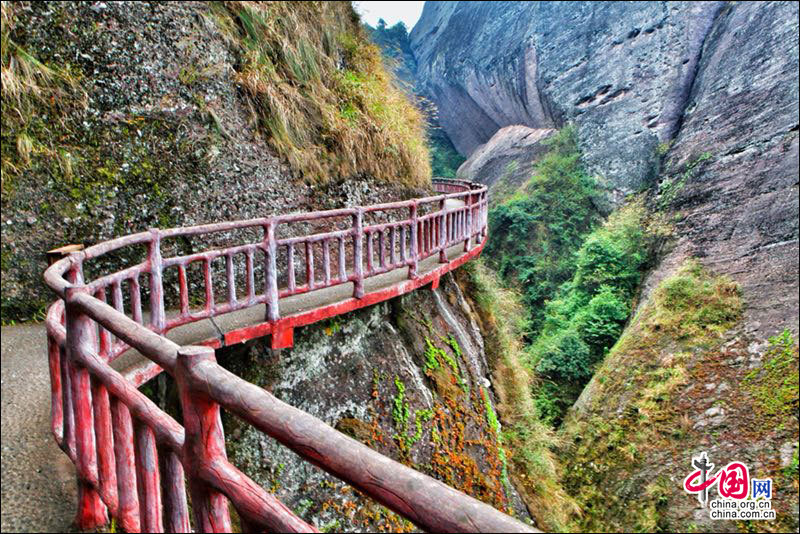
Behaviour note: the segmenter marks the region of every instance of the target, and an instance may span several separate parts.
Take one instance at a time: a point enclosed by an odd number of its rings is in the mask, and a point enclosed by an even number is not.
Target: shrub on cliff
[[[566,127],[545,142],[549,145],[549,152],[537,163],[532,177],[515,195],[490,211],[489,218],[491,239],[485,249],[491,263],[507,281],[520,287],[531,318],[531,334],[537,333],[541,327],[545,302],[553,298],[559,286],[571,278],[575,268],[576,254],[586,233],[590,231],[597,216],[593,203],[596,193],[595,181],[585,173],[580,163],[580,153],[574,128]]]

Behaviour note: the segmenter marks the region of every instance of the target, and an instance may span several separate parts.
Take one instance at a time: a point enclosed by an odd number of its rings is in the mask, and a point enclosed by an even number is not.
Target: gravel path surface
[[[2,479],[0,509],[0,527],[3,532],[65,532],[74,530],[71,526],[76,509],[77,491],[74,467],[68,458],[58,447],[50,431],[50,391],[45,328],[44,323],[3,327],[0,333],[2,349],[0,360],[2,375],[0,394],[2,398]]]

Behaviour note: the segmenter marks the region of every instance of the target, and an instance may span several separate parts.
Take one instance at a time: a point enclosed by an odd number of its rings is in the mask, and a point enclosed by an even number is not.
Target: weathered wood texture
[[[435,480],[387,458],[217,366],[213,347],[271,334],[273,348],[292,347],[294,328],[380,302],[431,283],[435,288],[441,275],[478,256],[487,238],[487,187],[454,180],[434,182],[439,196],[394,203],[164,230],[155,229],[101,243],[54,262],[43,278],[60,299],[50,307],[47,319],[53,435],[76,466],[79,490],[77,527],[88,530],[103,525],[111,514],[127,532],[191,531],[186,486],[191,496],[195,531],[230,532],[229,501],[248,529],[293,532],[316,531],[265,490],[253,482],[227,460],[219,407],[223,406],[315,464],[347,482],[427,530],[461,532],[486,531],[530,531],[526,525]],[[211,339],[199,346],[181,347],[164,336],[173,327],[257,305],[265,305],[265,322],[226,333],[223,341]],[[263,231],[262,241],[164,258],[160,244],[166,238],[202,235],[249,228]],[[353,297],[281,318],[279,299],[343,283],[353,283]],[[183,414],[183,427],[136,389],[164,370],[177,380]],[[145,246],[148,252],[143,262],[83,283],[83,262],[129,246]],[[353,224],[346,229],[278,239],[277,226],[324,221],[349,216]],[[165,312],[163,272],[168,266],[177,269],[179,311],[169,319]],[[365,292],[365,278],[407,267],[408,279],[392,286]],[[195,261],[202,270],[204,306],[192,310],[187,271]],[[122,375],[108,364],[132,348],[150,360]],[[225,292],[215,296],[212,263],[224,259]],[[242,295],[236,294],[236,254],[244,255],[245,271],[239,275],[246,287]],[[264,288],[256,288],[254,257],[263,253]],[[440,266],[421,275],[418,262],[437,253]],[[463,241],[465,253],[448,260],[447,249]],[[145,286],[149,320],[145,325],[142,282],[145,276],[150,282]],[[389,222],[366,224],[369,215],[378,212]],[[295,252],[305,257],[297,282]],[[278,270],[286,273],[287,287],[278,287]],[[285,264],[278,265],[281,251],[286,251]]]

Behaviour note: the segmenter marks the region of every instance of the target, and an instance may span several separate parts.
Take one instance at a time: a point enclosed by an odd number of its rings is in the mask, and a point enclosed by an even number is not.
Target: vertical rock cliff
[[[439,107],[441,123],[458,150],[466,157],[503,127],[517,124],[535,128],[550,128],[573,120],[580,124],[580,138],[588,171],[607,180],[610,189],[631,192],[648,185],[656,174],[656,146],[674,136],[693,83],[702,46],[716,16],[723,7],[723,2],[594,3],[518,2],[428,2],[410,37],[417,63],[419,83]]]
[[[437,290],[423,289],[383,304],[296,331],[294,349],[272,351],[263,343],[225,349],[220,355],[220,361],[242,377],[265,388],[284,401],[315,416],[373,448],[521,519],[529,516],[509,477],[507,456],[500,434],[483,337],[474,319],[475,312],[449,274]],[[336,531],[411,531],[416,527],[317,468],[305,462],[272,439],[231,418],[224,420],[228,435],[228,452],[233,462],[307,520]]]
[[[595,372],[561,429],[564,485],[583,511],[574,516],[574,528],[599,531],[797,529],[797,496],[798,176],[798,5],[790,2],[702,2],[604,3],[429,2],[411,36],[420,81],[441,110],[440,121],[460,152],[470,157],[458,172],[496,185],[525,179],[512,163],[531,169],[541,148],[537,141],[525,146],[520,133],[575,124],[585,169],[606,189],[605,211],[624,204],[628,193],[640,192],[671,233],[640,289],[629,324]],[[779,518],[775,523],[713,521],[681,487],[693,455],[706,450],[719,466],[738,459],[750,465],[752,477],[771,477],[779,490],[772,499]]]

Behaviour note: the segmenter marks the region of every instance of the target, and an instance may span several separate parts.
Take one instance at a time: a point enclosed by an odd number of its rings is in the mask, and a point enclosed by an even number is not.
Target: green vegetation
[[[780,418],[797,412],[798,398],[798,346],[790,332],[787,328],[782,334],[769,338],[770,347],[764,357],[763,365],[747,374],[743,382],[745,388],[755,399],[755,407],[759,414],[764,417],[764,424],[774,424],[774,418]],[[797,464],[797,455],[795,451],[795,471]]]
[[[659,468],[650,481],[636,482],[636,488],[630,477],[643,469],[653,469],[652,458],[684,454],[687,436],[692,430],[691,421],[686,418],[686,408],[676,408],[676,404],[686,397],[677,396],[678,390],[690,382],[696,383],[717,356],[722,333],[730,329],[740,317],[742,305],[738,286],[728,278],[709,273],[697,261],[687,260],[675,274],[660,283],[649,301],[606,357],[595,374],[590,404],[581,408],[581,416],[566,418],[561,433],[571,446],[562,450],[566,463],[563,482],[580,504],[583,515],[573,517],[573,531],[648,531],[675,530],[665,523],[671,495],[682,494]]]
[[[43,63],[12,38],[12,31],[15,26],[14,5],[4,2],[0,11],[2,26],[0,33],[0,56],[2,60],[2,148],[2,194],[12,193],[14,180],[29,168],[33,159],[44,157],[51,159],[58,165],[63,175],[70,177],[73,172],[73,158],[68,151],[49,142],[40,134],[49,133],[54,138],[56,133],[50,131],[46,124],[50,118],[55,122],[50,128],[58,127],[66,114],[73,109],[86,107],[86,94],[81,87],[81,74],[67,64],[60,65]]]
[[[404,432],[406,428],[409,414],[409,408],[408,403],[405,399],[405,384],[395,375],[394,382],[397,389],[397,394],[393,399],[393,405],[392,416],[397,428]]]
[[[419,111],[396,86],[384,67],[378,47],[370,43],[350,4],[337,2],[281,2],[247,3],[232,2],[213,4],[211,15],[230,43],[239,50],[242,59],[237,79],[251,101],[260,125],[267,135],[269,144],[309,181],[324,182],[333,177],[345,177],[366,173],[381,180],[412,186],[426,186],[431,175],[424,135],[423,119]]]
[[[457,170],[466,159],[462,155],[458,153],[450,140],[442,128],[429,119],[429,124],[427,132],[428,145],[430,154],[430,162],[433,176],[448,178],[455,178]]]
[[[659,186],[658,195],[658,205],[661,210],[665,210],[671,207],[680,191],[684,188],[686,183],[693,178],[700,169],[700,165],[704,162],[709,160],[713,157],[710,152],[705,152],[696,158],[690,161],[679,175],[675,178],[670,177],[663,180]],[[662,156],[669,150],[669,144],[661,143],[657,149],[657,155]]]
[[[631,311],[631,303],[645,268],[650,260],[655,238],[668,234],[669,228],[652,221],[641,199],[636,199],[619,209],[600,227],[588,235],[574,256],[575,270],[573,277],[559,288],[553,299],[545,305],[541,330],[528,349],[531,364],[546,381],[537,394],[537,404],[544,418],[553,423],[558,423],[566,410],[570,406],[592,374],[594,367],[617,340]]]
[[[415,98],[425,117],[427,125],[427,139],[432,175],[436,177],[455,178],[458,167],[466,160],[455,149],[447,135],[438,124],[438,109],[432,101],[420,95],[415,94],[415,81],[416,61],[411,50],[407,27],[401,21],[389,28],[381,18],[376,28],[365,27],[371,38],[381,49],[388,67],[400,82],[405,92],[411,97]]]
[[[550,150],[536,165],[532,178],[507,200],[490,210],[489,217],[491,239],[485,250],[490,262],[507,282],[521,289],[530,320],[528,336],[537,334],[543,324],[545,303],[555,295],[559,286],[570,279],[574,271],[575,255],[586,233],[590,231],[598,217],[593,203],[596,193],[595,182],[582,170],[580,158],[574,127],[567,127],[547,141]]]
[[[485,349],[492,372],[492,384],[498,400],[496,406],[497,412],[504,423],[502,435],[502,449],[508,453],[512,477],[528,508],[535,517],[539,526],[548,530],[564,531],[570,515],[578,512],[575,503],[560,485],[558,463],[553,450],[559,443],[551,427],[542,421],[533,398],[533,389],[540,384],[524,353],[524,334],[528,323],[527,314],[520,295],[513,290],[503,286],[496,274],[481,261],[468,262],[458,273],[459,283],[465,286],[465,294],[474,300],[474,307],[479,312],[475,315],[485,340]],[[496,413],[485,405],[487,423],[494,428],[499,427]]]

